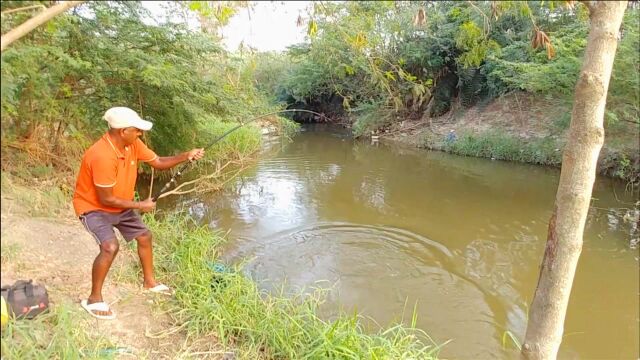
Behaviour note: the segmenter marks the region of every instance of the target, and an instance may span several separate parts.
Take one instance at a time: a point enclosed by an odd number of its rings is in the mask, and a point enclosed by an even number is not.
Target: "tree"
[[[6,47],[16,40],[24,36],[37,27],[48,21],[57,15],[84,2],[85,1],[65,1],[48,8],[19,26],[13,29],[6,34],[1,36],[1,51],[4,51]]]
[[[55,17],[44,26],[40,26],[2,52],[2,81],[1,102],[2,158],[3,172],[15,164],[26,167],[45,166],[49,169],[64,170],[69,179],[77,169],[74,164],[82,150],[106,128],[101,114],[114,104],[126,104],[155,123],[147,141],[158,153],[169,153],[206,143],[239,121],[275,109],[250,80],[251,68],[246,60],[224,51],[217,37],[190,29],[186,23],[169,21],[151,23],[145,22],[153,16],[140,1],[85,2],[78,11],[68,11]],[[225,140],[226,145],[213,148],[207,153],[221,152],[212,158],[225,158],[229,149],[230,157],[238,158],[254,145],[252,136],[245,136],[244,130]],[[6,33],[31,16],[21,12],[19,16],[3,17],[2,28]],[[17,13],[27,2],[2,2],[3,13]],[[16,160],[26,158],[29,164]],[[247,141],[236,141],[238,137]]]
[[[528,359],[555,359],[562,339],[564,321],[572,285],[583,242],[583,234],[596,174],[596,163],[604,141],[604,115],[607,93],[617,46],[619,30],[628,1],[609,2],[588,1],[584,3],[590,11],[590,29],[582,67],[576,87],[568,142],[564,152],[560,179],[553,213],[549,222],[547,243],[541,266],[539,279],[529,314],[529,319],[521,354]]]

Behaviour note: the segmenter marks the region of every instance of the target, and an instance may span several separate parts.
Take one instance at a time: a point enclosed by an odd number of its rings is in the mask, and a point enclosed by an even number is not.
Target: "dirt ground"
[[[116,346],[128,349],[132,352],[121,358],[144,358],[155,359],[174,358],[193,344],[186,344],[185,336],[175,331],[170,317],[153,311],[152,307],[162,300],[157,298],[164,295],[144,294],[141,290],[141,278],[139,284],[133,284],[120,279],[119,270],[124,268],[128,262],[137,261],[137,256],[133,250],[121,244],[121,249],[113,264],[104,286],[103,295],[106,302],[110,303],[117,316],[116,320],[98,320],[93,318],[82,309],[78,302],[89,295],[91,286],[91,265],[98,252],[98,248],[94,240],[77,220],[71,216],[62,219],[34,218],[22,211],[15,201],[3,194],[1,205],[1,232],[3,261],[0,281],[3,286],[12,284],[19,279],[31,279],[47,287],[51,304],[72,303],[79,313],[88,319],[90,331],[107,339]],[[218,355],[207,358],[222,358]],[[211,348],[212,344],[208,343],[206,347]]]

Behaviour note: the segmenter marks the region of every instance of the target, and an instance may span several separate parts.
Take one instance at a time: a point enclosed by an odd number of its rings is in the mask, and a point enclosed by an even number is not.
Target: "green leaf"
[[[343,64],[343,65],[345,69],[345,73],[348,75],[353,75],[355,74],[355,70],[352,66],[345,64]]]
[[[343,99],[343,103],[342,104],[343,108],[348,109],[346,110],[350,109],[350,102],[348,97],[344,97]]]
[[[391,80],[395,81],[396,79],[395,75],[390,71],[386,71],[385,73],[385,77]]]
[[[527,18],[531,16],[531,10],[527,4],[526,2],[520,2],[520,15]]]
[[[309,22],[307,34],[311,37],[314,37],[316,34],[318,29],[317,28],[317,24],[315,20],[312,20]]]

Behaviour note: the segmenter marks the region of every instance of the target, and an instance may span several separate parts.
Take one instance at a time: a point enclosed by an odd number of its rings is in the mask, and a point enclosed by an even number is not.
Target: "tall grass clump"
[[[218,160],[226,160],[230,161],[243,159],[250,156],[260,149],[262,137],[262,131],[256,122],[245,125],[234,131],[208,149],[208,155]],[[227,132],[241,124],[237,122],[223,122],[211,116],[207,121],[200,138],[198,140],[199,146],[206,146]],[[271,123],[279,134],[288,138],[292,137],[299,129],[299,125],[293,121],[283,117],[277,116],[273,116],[265,119]],[[246,121],[251,119],[243,119]]]
[[[478,134],[463,133],[458,140],[450,141],[444,141],[440,149],[454,154],[489,158],[497,160],[504,160],[546,165],[552,165],[556,166],[561,164],[562,156],[562,145],[552,138],[535,139],[527,141],[520,139],[498,131],[489,131],[489,132]]]
[[[280,130],[280,134],[286,138],[291,138],[298,132],[300,128],[300,124],[296,123],[296,122],[286,118],[279,116],[277,117],[279,132]]]
[[[216,159],[235,160],[243,159],[259,150],[261,143],[261,134],[260,129],[255,126],[249,124],[238,129],[230,134],[207,150],[209,153],[207,157],[212,156]],[[202,147],[206,146],[226,132],[239,125],[239,123],[231,122],[224,122],[212,120],[208,122],[198,142]]]
[[[188,333],[196,337],[213,334],[226,346],[237,349],[239,357],[273,359],[432,359],[436,357],[438,349],[424,332],[414,328],[415,318],[410,328],[399,325],[373,335],[366,334],[359,315],[341,315],[331,321],[325,321],[318,316],[316,311],[323,298],[321,289],[309,295],[284,296],[284,291],[274,294],[261,289],[237,269],[221,271],[216,261],[218,257],[218,246],[224,241],[220,234],[214,233],[179,214],[173,214],[160,221],[148,215],[145,221],[158,237],[156,251],[159,274],[176,289],[175,300],[170,303],[171,311]]]
[[[41,314],[32,320],[10,320],[2,332],[1,339],[2,359],[40,359],[44,360],[55,359],[108,359],[114,356],[113,346],[107,340],[90,335],[88,331],[89,325],[86,321],[86,317],[79,313],[77,307],[70,304],[54,304],[49,312]]]
[[[372,102],[370,103],[362,104],[352,111],[355,113],[355,121],[352,129],[354,137],[359,137],[367,134],[372,131],[374,131],[381,127],[390,123],[392,118],[392,111],[379,102]]]

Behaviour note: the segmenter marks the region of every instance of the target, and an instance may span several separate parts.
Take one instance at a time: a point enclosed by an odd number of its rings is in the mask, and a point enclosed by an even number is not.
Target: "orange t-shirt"
[[[95,187],[113,187],[113,193],[116,197],[128,200],[133,200],[137,173],[137,167],[138,161],[148,162],[158,158],[156,154],[151,150],[139,139],[131,145],[125,147],[125,152],[119,151],[114,145],[108,133],[84,152],[76,184],[75,192],[73,198],[73,205],[77,216],[93,210],[101,210],[109,212],[121,212],[126,209],[109,207],[100,203]]]

